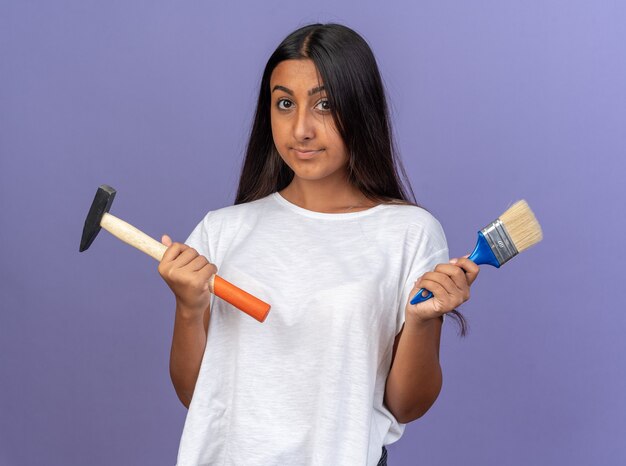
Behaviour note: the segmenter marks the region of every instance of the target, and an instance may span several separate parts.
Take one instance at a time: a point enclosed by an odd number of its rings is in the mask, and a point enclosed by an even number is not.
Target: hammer
[[[115,189],[107,185],[101,185],[98,189],[85,221],[79,250],[82,252],[88,249],[102,228],[106,230],[121,240],[147,254],[158,261],[162,259],[167,247],[124,221],[108,213],[116,193]],[[264,321],[270,309],[270,305],[251,295],[215,274],[209,278],[209,291],[260,322]]]

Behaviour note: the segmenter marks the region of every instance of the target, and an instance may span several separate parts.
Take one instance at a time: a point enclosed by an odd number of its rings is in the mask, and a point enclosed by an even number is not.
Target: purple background
[[[545,240],[499,270],[484,267],[469,302],[462,307],[472,326],[468,339],[458,339],[454,324],[445,327],[442,345],[444,388],[436,404],[424,417],[408,426],[405,436],[390,448],[391,465],[626,465],[626,418],[625,323],[621,287],[624,281],[624,183],[626,144],[626,3],[617,1],[404,1],[385,4],[372,1],[263,2],[47,1],[3,1],[0,5],[0,465],[173,465],[186,411],[178,401],[169,380],[168,361],[173,319],[173,297],[158,275],[154,261],[103,232],[86,254],[77,253],[84,219],[97,187],[104,182],[119,190],[112,212],[156,237],[165,232],[182,241],[208,210],[232,204],[262,68],[270,53],[289,31],[313,21],[340,21],[364,34],[377,56],[391,101],[398,143],[419,202],[431,210],[444,225],[453,257],[471,251],[477,230],[503,212],[514,199],[526,198],[544,227]]]

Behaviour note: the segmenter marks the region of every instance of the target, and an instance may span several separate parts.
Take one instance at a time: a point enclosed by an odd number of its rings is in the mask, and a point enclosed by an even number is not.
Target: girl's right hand
[[[209,306],[210,301],[209,278],[217,272],[217,267],[209,262],[204,256],[198,254],[196,250],[182,243],[173,243],[169,236],[163,235],[161,242],[168,247],[158,267],[158,271],[175,295],[178,309],[191,318],[202,318],[205,311]]]

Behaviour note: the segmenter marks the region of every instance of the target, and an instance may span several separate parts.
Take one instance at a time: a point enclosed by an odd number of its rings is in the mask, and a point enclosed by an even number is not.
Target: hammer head
[[[115,189],[107,185],[101,185],[98,189],[84,224],[79,251],[82,252],[89,248],[95,238],[101,229],[100,225],[103,215],[109,211],[116,193]]]

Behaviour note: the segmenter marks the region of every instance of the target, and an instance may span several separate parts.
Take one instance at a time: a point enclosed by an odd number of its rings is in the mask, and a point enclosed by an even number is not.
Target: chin
[[[339,164],[329,164],[327,158],[326,160],[322,159],[301,160],[290,157],[281,157],[282,159],[287,166],[291,169],[294,174],[294,177],[304,180],[313,181],[321,180],[330,177],[338,177],[341,172],[346,169]]]
[[[298,178],[302,180],[311,181],[317,181],[324,180],[337,179],[340,174],[336,171],[327,172],[315,170],[294,170],[294,178]]]

